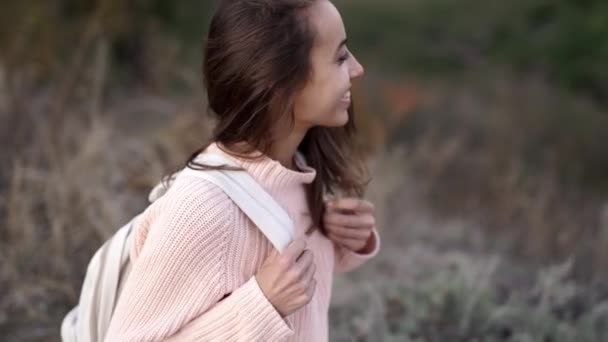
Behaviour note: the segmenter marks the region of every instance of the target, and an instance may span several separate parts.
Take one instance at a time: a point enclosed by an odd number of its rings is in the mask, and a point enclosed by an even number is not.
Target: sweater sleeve
[[[346,248],[339,246],[334,243],[335,253],[336,258],[335,261],[335,272],[341,273],[350,271],[360,266],[378,254],[380,247],[380,238],[376,228],[374,228],[370,237],[371,241],[371,252],[363,254],[354,252]]]
[[[219,188],[205,182],[195,191],[188,189],[180,192],[178,196],[167,193],[158,215],[150,226],[144,243],[137,252],[130,274],[119,299],[104,341],[280,341],[294,332],[265,297],[254,277],[240,287],[231,291],[227,287],[226,279],[240,270],[228,268],[226,261],[227,239],[232,231],[233,216],[237,208]]]

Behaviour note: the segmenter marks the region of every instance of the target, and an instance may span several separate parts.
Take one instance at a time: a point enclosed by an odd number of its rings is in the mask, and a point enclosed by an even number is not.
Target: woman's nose
[[[353,57],[352,60],[351,72],[350,77],[353,78],[357,78],[363,75],[364,74],[364,70],[363,66],[359,63],[357,59]]]

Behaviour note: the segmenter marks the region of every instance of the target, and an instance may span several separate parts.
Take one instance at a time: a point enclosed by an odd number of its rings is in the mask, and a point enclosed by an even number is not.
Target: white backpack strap
[[[117,299],[119,287],[124,280],[123,273],[125,266],[128,262],[132,226],[137,216],[124,226],[99,248],[89,263],[80,296],[79,303],[63,320],[61,328],[62,342],[94,342],[103,341]]]
[[[104,274],[101,278],[101,290],[98,295],[100,296],[98,316],[97,322],[102,322],[97,326],[99,341],[103,341],[113,313],[118,296],[118,288],[121,284],[121,271],[128,262],[132,228],[137,216],[126,225],[119,230],[112,238],[109,242],[107,258],[107,264],[104,270]]]
[[[129,254],[130,242],[133,238],[131,231],[137,216],[124,226],[96,252],[88,267],[78,306],[68,313],[62,322],[61,331],[62,342],[94,342],[103,341],[115,305],[127,275],[130,271]],[[282,251],[292,241],[294,234],[294,223],[285,211],[246,171],[212,170],[199,171],[188,168],[180,171],[180,175],[191,175],[205,179],[221,188],[252,221],[269,240],[277,250]],[[209,165],[219,166],[224,165],[240,168],[238,164],[226,155],[205,153],[197,157],[196,161]]]
[[[243,170],[236,171],[228,170],[196,170],[186,167],[179,175],[189,175],[205,179],[221,188],[252,221],[269,240],[280,253],[294,239],[294,223],[286,212],[261,186],[250,174]],[[231,167],[242,168],[232,159],[219,153],[204,153],[198,156],[195,160],[206,165],[215,166],[225,165]]]

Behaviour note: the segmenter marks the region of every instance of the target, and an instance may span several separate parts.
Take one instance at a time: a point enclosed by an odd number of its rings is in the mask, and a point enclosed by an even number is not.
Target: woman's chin
[[[349,119],[348,109],[344,109],[339,111],[332,117],[332,121],[328,123],[324,126],[331,127],[340,127],[344,126],[348,123]]]
[[[350,119],[348,109],[339,109],[332,114],[325,116],[324,121],[319,121],[309,127],[313,127],[315,126],[331,128],[342,127],[346,125]]]

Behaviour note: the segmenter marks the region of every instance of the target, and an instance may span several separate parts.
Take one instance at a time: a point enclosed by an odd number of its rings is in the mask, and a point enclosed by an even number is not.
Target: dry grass
[[[516,155],[509,155],[508,164],[495,164],[495,150],[471,150],[462,134],[443,139],[432,131],[410,142],[388,143],[369,159],[375,177],[368,195],[377,204],[383,247],[380,256],[356,272],[336,278],[331,314],[331,337],[333,341],[600,341],[608,338],[606,277],[600,271],[606,260],[601,253],[608,231],[606,211],[589,197],[577,205],[553,174],[541,173],[527,183],[518,182],[524,171]],[[144,207],[148,190],[168,170],[180,163],[208,133],[210,123],[200,117],[203,104],[190,98],[171,100],[140,95],[92,108],[88,101],[75,101],[52,119],[43,115],[45,99],[32,96],[31,105],[21,107],[19,129],[5,131],[2,138],[19,144],[4,145],[0,203],[0,287],[7,295],[0,297],[0,335],[7,341],[57,341],[60,320],[77,299],[85,267],[92,253],[115,229]],[[582,234],[580,227],[590,217],[596,217],[592,231],[604,234],[584,236],[569,253],[549,253],[562,238],[554,239],[554,234]],[[574,256],[572,263],[562,263],[563,257]]]
[[[443,218],[432,209],[423,193],[425,177],[412,178],[411,166],[417,162],[402,147],[377,154],[371,161],[376,180],[372,183],[369,195],[377,205],[384,244],[379,256],[354,273],[339,276],[336,280],[330,317],[332,341],[588,341],[605,341],[608,337],[608,286],[597,270],[596,281],[582,280],[576,274],[574,257],[559,263],[555,261],[542,265],[532,259],[512,258],[513,246],[519,243],[511,237],[488,234],[488,228],[479,224],[475,217]],[[533,216],[537,207],[533,206],[527,214]]]
[[[606,159],[603,138],[598,128],[608,129],[605,112],[587,102],[556,91],[544,82],[533,79],[518,79],[500,72],[479,79],[473,76],[453,81],[435,82],[415,80],[387,81],[380,79],[372,80],[365,89],[367,111],[374,114],[366,119],[367,129],[381,154],[388,149],[400,149],[403,156],[397,166],[401,183],[407,183],[405,190],[395,195],[390,205],[396,206],[414,201],[432,212],[433,217],[457,221],[466,220],[501,239],[509,236],[510,251],[529,260],[552,261],[575,256],[575,273],[605,280],[608,257],[605,249],[607,228],[605,216],[606,196],[601,181],[593,178],[594,172],[602,169]],[[393,109],[400,99],[408,99],[409,105]],[[377,89],[390,88],[389,97]],[[403,222],[409,218],[401,217],[395,221]],[[405,211],[394,208],[395,215]],[[392,93],[400,94],[394,101]],[[392,185],[381,185],[387,188],[396,188]]]
[[[368,194],[375,204],[384,247],[379,256],[356,272],[336,278],[331,313],[331,341],[608,341],[608,217],[605,140],[608,118],[602,110],[527,76],[514,79],[511,72],[475,75],[476,70],[463,70],[463,79],[442,79],[437,83],[389,78],[367,67],[366,87],[360,92],[362,139],[376,145],[370,160],[375,178]],[[122,79],[109,51],[120,34],[101,30],[99,15],[67,22],[61,17],[32,15],[32,20],[18,20],[25,15],[9,15],[14,21],[0,58],[0,165],[0,336],[2,341],[58,341],[61,317],[76,303],[87,261],[107,236],[145,206],[148,190],[164,173],[179,164],[207,134],[211,124],[200,117],[204,104],[196,100],[198,73],[181,63],[182,46],[153,28],[140,36],[144,47],[137,55],[122,57],[134,70],[125,71],[149,88],[145,91],[118,89]],[[439,21],[421,19],[417,6],[397,9],[387,2],[381,5],[374,3],[374,10],[391,5],[383,25],[369,25],[369,8],[351,14],[348,26],[360,44],[370,44],[370,64],[394,61],[415,69],[419,60],[432,69],[439,56],[468,60],[466,67],[483,67],[484,58],[456,44],[428,44]],[[473,37],[502,22],[525,21],[526,15],[473,18],[467,15],[437,10],[437,18],[449,15],[444,42],[458,42],[471,31]],[[16,13],[54,13],[43,7],[20,4]],[[518,54],[536,41],[515,37],[513,46]],[[187,88],[184,99],[167,96],[173,86]],[[128,12],[117,7],[124,24],[132,23]],[[407,22],[410,39],[404,39],[400,25]],[[385,49],[376,48],[375,41],[384,41]],[[40,29],[48,21],[53,30]],[[447,65],[442,57],[436,67]]]
[[[35,125],[34,139],[25,146],[20,147],[5,171],[10,175],[1,198],[2,228],[0,246],[0,286],[7,295],[0,298],[0,334],[12,341],[35,340],[43,341],[56,339],[60,320],[70,306],[76,303],[86,265],[94,250],[123,223],[146,206],[147,192],[167,170],[177,166],[207,133],[208,128],[195,106],[186,104],[181,109],[176,107],[171,120],[159,131],[154,129],[153,124],[148,124],[145,132],[126,132],[130,129],[124,125],[118,125],[121,115],[128,115],[139,122],[154,120],[158,123],[157,113],[134,102],[111,115],[84,115],[76,108],[64,113],[64,118],[55,132],[47,131],[53,126],[42,117]]]

